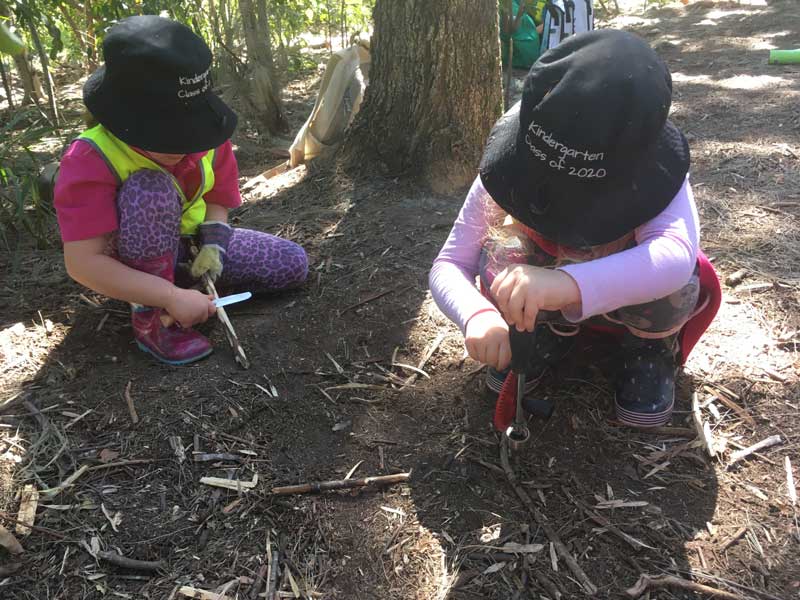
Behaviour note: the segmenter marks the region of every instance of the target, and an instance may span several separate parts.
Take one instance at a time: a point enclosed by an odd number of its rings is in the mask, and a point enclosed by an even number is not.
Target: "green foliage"
[[[14,233],[18,239],[25,235],[40,247],[45,247],[52,244],[55,221],[54,208],[40,200],[36,184],[41,163],[30,147],[45,137],[52,136],[54,132],[51,124],[36,107],[18,108],[10,119],[0,127],[0,245],[8,249],[10,245],[10,234]]]

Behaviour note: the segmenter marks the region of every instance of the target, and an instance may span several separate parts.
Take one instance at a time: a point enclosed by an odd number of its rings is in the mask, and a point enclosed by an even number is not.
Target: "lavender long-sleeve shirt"
[[[688,178],[670,204],[657,216],[635,230],[636,246],[606,257],[559,267],[576,281],[581,295],[581,313],[564,313],[565,318],[575,322],[625,306],[640,304],[666,296],[685,285],[694,271],[699,241],[699,226],[696,208]],[[492,309],[493,305],[480,292],[474,283],[478,274],[480,252],[490,226],[497,224],[505,214],[491,198],[478,177],[473,184],[445,244],[433,264],[429,277],[429,285],[433,298],[443,313],[464,331],[470,318],[482,309]]]

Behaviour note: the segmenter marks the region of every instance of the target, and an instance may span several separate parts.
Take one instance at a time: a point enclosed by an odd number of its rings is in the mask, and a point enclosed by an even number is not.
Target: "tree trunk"
[[[13,92],[10,80],[6,71],[4,58],[0,55],[0,76],[2,77],[2,81],[7,98],[8,108],[12,110],[14,109],[13,96]]]
[[[57,104],[56,94],[49,68],[49,63],[48,56],[42,44],[30,11],[30,9],[27,5],[25,8],[30,33],[38,54],[42,68],[51,114],[56,132],[60,135],[60,122]]]
[[[23,88],[23,96],[20,103],[22,106],[27,105],[38,100],[36,83],[34,79],[34,72],[29,62],[27,48],[20,53],[12,57],[21,83]],[[11,18],[11,11],[6,2],[0,0],[0,17]]]
[[[448,192],[465,185],[474,178],[489,131],[502,112],[502,104],[497,0],[457,0],[432,2],[428,0],[377,0],[374,12],[374,28],[371,76],[364,103],[351,128],[342,151],[345,166],[361,169],[373,167],[388,176],[417,175],[435,191]]]
[[[28,59],[28,54],[27,50],[19,54],[13,56],[13,58],[19,78],[23,88],[23,97],[21,101],[21,105],[26,105],[37,102],[40,97],[34,76],[34,72]]]
[[[248,98],[258,122],[269,134],[284,133],[288,131],[288,124],[283,114],[283,110],[274,74],[270,32],[265,0],[257,0],[258,4],[257,11],[251,0],[240,0],[239,5],[247,48],[248,78]]]

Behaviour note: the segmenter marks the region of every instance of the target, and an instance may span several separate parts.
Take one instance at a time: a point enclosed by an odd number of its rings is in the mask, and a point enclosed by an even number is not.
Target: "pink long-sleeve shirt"
[[[575,280],[581,295],[580,312],[563,312],[566,319],[576,322],[626,306],[644,303],[669,295],[687,283],[695,267],[699,243],[699,223],[696,207],[687,175],[686,181],[668,206],[659,215],[634,230],[636,246],[611,255],[581,263],[558,267]],[[469,319],[477,313],[495,307],[478,290],[475,283],[478,274],[480,253],[490,227],[498,224],[506,214],[492,199],[478,177],[473,184],[449,235],[433,264],[429,277],[429,284],[433,299],[445,315],[465,331]]]

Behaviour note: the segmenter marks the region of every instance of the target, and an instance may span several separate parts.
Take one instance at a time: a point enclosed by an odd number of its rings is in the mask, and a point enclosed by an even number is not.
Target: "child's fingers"
[[[517,326],[518,331],[523,326],[524,320],[524,314],[527,298],[527,291],[523,285],[518,283],[512,290],[506,306],[506,317],[509,323]]]
[[[513,274],[512,276],[506,268],[496,277],[490,289],[491,294],[501,311],[504,311],[504,307],[507,302],[507,298],[510,291],[509,287],[513,287]]]
[[[523,325],[524,329],[531,333],[534,329],[538,312],[538,305],[533,297],[528,297],[524,306]]]
[[[475,340],[468,340],[466,345],[469,356],[474,360],[480,363],[484,363],[483,358],[482,345]]]
[[[498,354],[496,370],[500,371],[504,371],[510,364],[511,360],[511,353],[509,341],[505,340],[504,343],[501,343]]]

